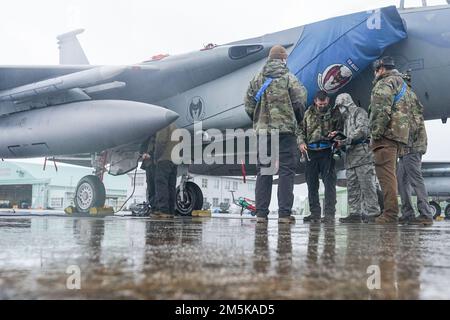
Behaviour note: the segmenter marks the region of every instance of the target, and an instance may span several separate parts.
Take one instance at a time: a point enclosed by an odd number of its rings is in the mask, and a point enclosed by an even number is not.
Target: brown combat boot
[[[432,217],[428,217],[423,215],[420,215],[417,217],[412,218],[409,222],[410,225],[418,225],[429,226],[433,225],[433,219]]]
[[[175,215],[160,211],[155,211],[150,214],[150,217],[154,218],[167,219],[171,219],[175,217],[173,216]]]
[[[375,223],[378,224],[398,224],[398,217],[388,215],[384,214],[381,215],[375,219]]]

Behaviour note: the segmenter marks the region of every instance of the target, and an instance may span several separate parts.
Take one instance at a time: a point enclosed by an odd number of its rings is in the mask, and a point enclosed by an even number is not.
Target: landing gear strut
[[[95,175],[87,175],[80,180],[76,188],[74,202],[77,212],[82,213],[89,213],[91,208],[104,208],[106,197],[106,192],[105,187],[102,181],[105,170],[107,155],[106,151],[102,153],[94,155],[92,158],[92,164],[95,169]]]

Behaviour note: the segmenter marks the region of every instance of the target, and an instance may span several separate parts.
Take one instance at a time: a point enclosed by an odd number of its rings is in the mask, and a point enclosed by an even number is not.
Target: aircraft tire
[[[445,211],[445,219],[450,220],[450,203],[446,206]]]
[[[203,205],[203,194],[201,190],[195,183],[191,182],[187,182],[184,191],[184,202],[181,201],[180,188],[178,185],[177,189],[176,196],[176,210],[179,215],[186,216],[191,216],[194,210],[201,210]]]
[[[74,201],[77,211],[81,213],[89,213],[90,208],[103,207],[106,199],[106,193],[104,185],[102,181],[96,176],[92,175],[89,175],[82,178],[79,182],[76,188]]]
[[[435,201],[430,201],[429,203],[432,208],[432,210],[433,218],[436,219],[441,215],[442,211],[442,209],[439,204]]]
[[[202,210],[203,208],[203,193],[200,187],[197,185],[193,183],[193,187],[195,190],[197,196],[196,200],[196,204],[195,205],[194,210]]]

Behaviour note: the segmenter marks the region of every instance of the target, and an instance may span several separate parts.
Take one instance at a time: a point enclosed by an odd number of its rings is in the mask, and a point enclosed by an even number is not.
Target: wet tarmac
[[[270,220],[267,225],[256,224],[254,220],[221,217],[176,219],[172,221],[124,217],[92,218],[42,217],[0,217],[0,299],[316,299],[450,299],[450,222],[437,222],[433,227],[360,225],[308,225],[298,221],[296,225],[278,225],[277,220]],[[81,272],[80,289],[71,290],[67,288],[68,277],[73,276],[73,265]]]

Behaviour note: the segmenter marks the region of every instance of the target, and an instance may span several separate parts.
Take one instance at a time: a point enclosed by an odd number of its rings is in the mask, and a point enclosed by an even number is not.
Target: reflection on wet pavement
[[[293,226],[279,225],[276,220],[270,220],[267,226],[248,219],[206,218],[176,219],[172,221],[114,217],[105,219],[48,217],[2,217],[0,221],[0,299],[41,299],[103,299],[107,298],[158,299],[432,299],[450,299],[450,222],[441,222],[427,228],[409,226],[337,225],[333,226],[297,224]],[[81,269],[81,290],[70,290],[66,287],[68,267],[75,265]],[[369,290],[368,278],[372,284],[379,280],[379,289]],[[371,266],[379,267],[380,274],[374,278]]]

